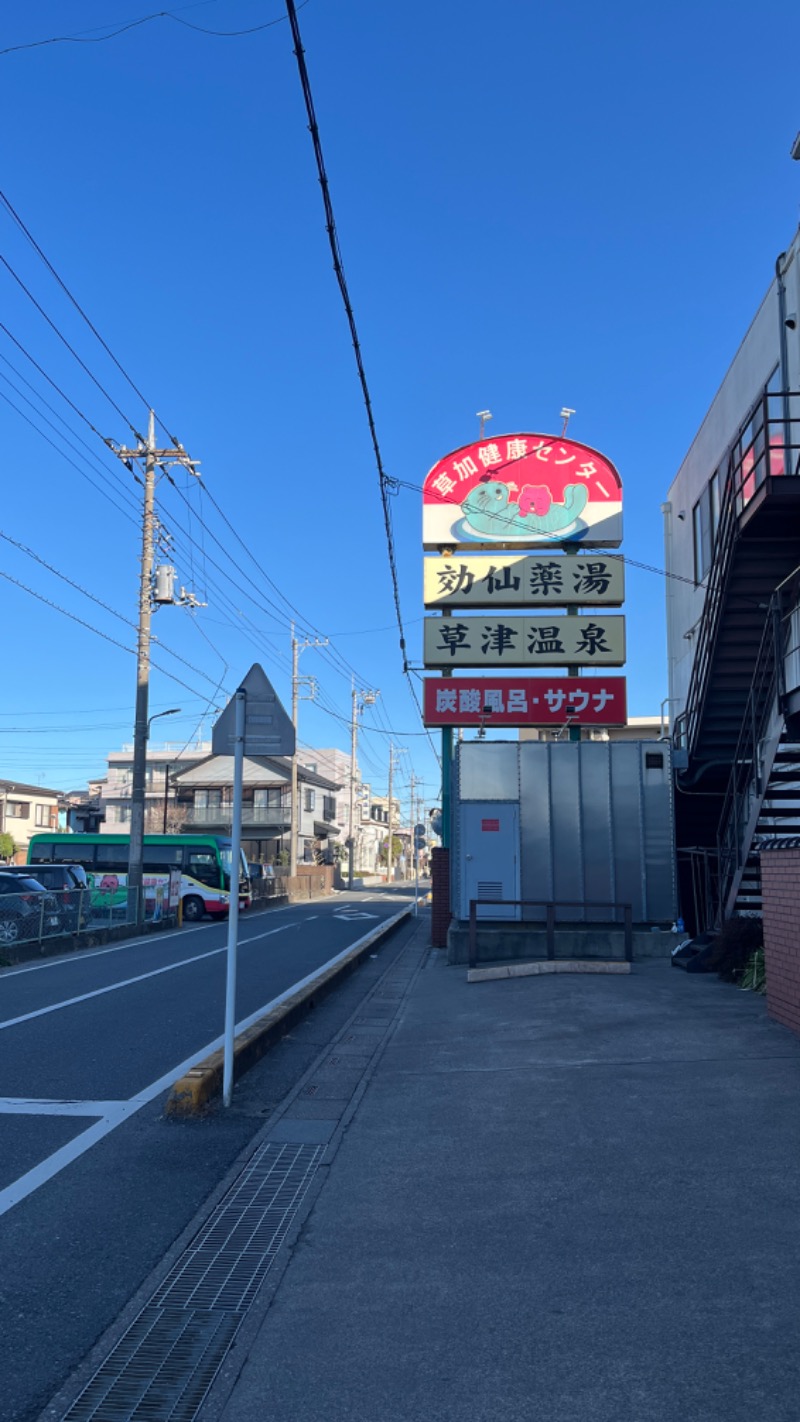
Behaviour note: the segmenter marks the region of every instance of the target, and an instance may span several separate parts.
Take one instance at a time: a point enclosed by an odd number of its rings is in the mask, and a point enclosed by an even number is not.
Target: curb
[[[361,960],[374,945],[390,934],[406,919],[412,915],[413,906],[409,904],[320,969],[296,991],[282,997],[264,1010],[264,1014],[235,1037],[233,1073],[234,1083],[261,1059],[315,1003],[335,986],[340,977],[356,968]],[[208,1103],[222,1093],[224,1052],[219,1048],[187,1072],[171,1087],[165,1106],[165,1114],[174,1117],[187,1117],[199,1114]]]
[[[467,975],[467,983],[551,974],[571,973],[584,974],[626,974],[631,972],[631,963],[624,960],[545,960],[514,964],[469,969]]]

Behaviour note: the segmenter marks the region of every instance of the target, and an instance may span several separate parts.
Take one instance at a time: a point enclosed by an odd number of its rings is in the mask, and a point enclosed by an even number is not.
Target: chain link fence
[[[42,891],[24,891],[0,894],[0,951],[25,944],[40,943],[53,939],[138,922],[136,901],[127,889],[123,893],[87,887],[70,890]],[[145,923],[162,921],[174,915],[170,907],[168,885],[145,886],[142,890]]]

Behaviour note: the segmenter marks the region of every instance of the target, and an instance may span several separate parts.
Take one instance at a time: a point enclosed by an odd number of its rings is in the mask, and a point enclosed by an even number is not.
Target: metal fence
[[[556,932],[556,909],[561,908],[583,909],[588,908],[599,908],[612,911],[613,917],[596,923],[576,922],[559,922],[560,930],[591,932],[599,928],[619,928],[618,912],[622,911],[623,923],[624,960],[631,963],[633,958],[633,928],[632,907],[630,903],[585,900],[577,901],[549,901],[490,899],[471,899],[469,903],[469,926],[468,965],[471,970],[478,965],[478,922],[477,911],[479,907],[502,905],[520,907],[526,906],[546,909],[546,956],[549,961],[555,960]],[[484,927],[505,929],[512,924],[522,926],[519,921],[505,920],[498,922],[480,920]],[[524,924],[527,929],[536,931],[536,924],[529,921]]]
[[[125,889],[124,895],[87,888],[70,890],[25,891],[0,895],[0,952],[23,944],[40,943],[85,932],[137,922],[136,903]],[[170,916],[168,892],[159,886],[142,888],[144,921],[157,922]]]

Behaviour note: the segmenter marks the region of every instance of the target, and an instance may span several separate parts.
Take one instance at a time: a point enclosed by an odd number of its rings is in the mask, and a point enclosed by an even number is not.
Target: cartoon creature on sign
[[[566,485],[562,501],[555,501],[547,485],[525,485],[519,492],[516,505],[511,503],[509,487],[488,477],[468,494],[461,506],[468,527],[476,533],[501,540],[508,537],[552,535],[562,533],[574,526],[585,508],[589,493],[584,485]]]

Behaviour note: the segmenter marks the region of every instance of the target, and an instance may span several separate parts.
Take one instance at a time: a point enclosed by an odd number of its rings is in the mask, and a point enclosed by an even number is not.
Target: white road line
[[[66,963],[85,962],[89,957],[93,958],[119,952],[144,943],[156,944],[175,937],[179,933],[187,935],[215,927],[216,924],[210,923],[191,928],[169,931],[160,935],[148,935],[139,939],[127,940],[113,947],[101,949],[86,949],[73,953],[66,953],[44,963],[38,963],[15,969],[0,972],[0,983],[12,977],[62,966]]]
[[[191,1068],[223,1044],[224,1036],[219,1036],[132,1097],[128,1102],[110,1103],[114,1111],[80,1134],[0,1192],[0,1215],[4,1214],[44,1185],[115,1129],[126,1119],[158,1097]],[[294,984],[235,1026],[236,1033],[242,1032],[303,987],[315,980],[353,950],[371,939],[376,930],[372,929],[301,980]],[[404,909],[383,922],[387,924],[404,916]]]
[[[8,1029],[42,1016],[124,988],[159,975],[175,970],[226,951],[224,946],[205,953],[171,964],[150,971],[41,1008],[8,1020],[0,1022],[0,1031]]]
[[[33,964],[9,970],[0,970],[0,984],[7,979],[27,973],[42,971],[62,966],[69,963],[84,962],[88,959],[119,952],[144,944],[154,945],[170,940],[179,935],[187,935],[212,929],[226,923],[227,919],[220,919],[190,928],[182,928],[168,931],[162,934],[151,934],[138,938],[127,940],[113,947],[98,949],[89,948],[72,953],[64,953],[47,962]],[[296,909],[301,909],[305,906],[299,902],[269,910],[270,917]]]
[[[180,961],[162,966],[144,973],[41,1008],[8,1020],[0,1021],[0,1031],[20,1025],[28,1021],[138,983],[156,976],[173,971],[201,960],[227,952],[227,946],[222,946]],[[302,925],[298,924],[285,924],[277,928],[238,941],[240,948],[265,937]]]
[[[127,1101],[84,1101],[14,1098],[0,1098],[0,1115],[18,1114],[27,1115],[94,1117],[112,1118],[130,1109]]]

